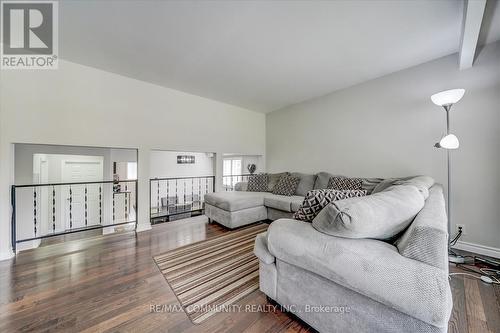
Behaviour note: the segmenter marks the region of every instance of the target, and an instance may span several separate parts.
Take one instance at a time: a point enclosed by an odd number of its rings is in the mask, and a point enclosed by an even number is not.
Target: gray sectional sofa
[[[291,219],[292,212],[298,209],[302,196],[283,197],[264,192],[255,193],[242,191],[209,195],[206,199],[209,217],[231,228],[268,218],[277,220],[272,222],[267,232],[256,237],[254,252],[259,259],[260,290],[268,296],[320,332],[447,332],[452,306],[451,292],[448,280],[448,244],[447,221],[442,187],[438,184],[416,185],[424,200],[417,215],[408,221],[409,225],[390,239],[380,239],[341,237],[318,231],[317,219],[328,218],[328,214],[318,215],[312,223]],[[397,184],[393,180],[366,179],[362,185],[371,194],[392,190],[391,186],[415,186],[404,182]],[[325,188],[331,174],[321,173],[315,178],[313,188]],[[372,201],[372,209],[376,209],[378,199]],[[374,219],[371,223],[385,223]],[[240,185],[240,190],[244,190],[244,185]]]
[[[300,178],[300,182],[297,188],[295,195],[291,196],[276,195],[269,192],[250,192],[246,191],[246,182],[236,184],[234,192],[216,192],[205,195],[205,215],[210,219],[231,229],[268,219],[273,221],[282,218],[291,218],[300,206],[307,192],[313,189],[322,189],[327,187],[329,179],[335,175],[325,172],[321,172],[316,175],[310,174],[292,172],[291,175]],[[383,179],[373,178],[366,178],[363,183],[363,188],[370,192]]]

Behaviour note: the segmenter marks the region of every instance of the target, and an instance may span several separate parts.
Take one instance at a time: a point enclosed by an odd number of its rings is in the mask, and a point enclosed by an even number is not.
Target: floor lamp
[[[454,134],[450,133],[449,115],[452,105],[458,102],[463,96],[466,90],[462,89],[453,89],[440,92],[433,95],[431,97],[432,102],[437,105],[443,107],[446,113],[446,134],[441,138],[439,142],[434,145],[437,148],[447,149],[447,188],[448,198],[447,206],[448,228],[449,239],[451,236],[451,165],[450,150],[459,148],[459,140]],[[464,262],[464,257],[455,254],[451,249],[451,244],[449,244],[449,262],[462,263]]]

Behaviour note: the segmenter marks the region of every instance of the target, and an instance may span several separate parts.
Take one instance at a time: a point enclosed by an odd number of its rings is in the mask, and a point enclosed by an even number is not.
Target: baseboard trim
[[[14,257],[14,253],[11,251],[8,251],[4,252],[0,252],[0,261],[7,260],[8,260]]]
[[[498,248],[491,247],[472,243],[460,241],[458,241],[456,245],[452,247],[461,250],[472,252],[496,258],[500,258],[500,249]]]
[[[141,232],[145,231],[153,229],[152,228],[150,223],[139,223],[136,228],[136,232]]]

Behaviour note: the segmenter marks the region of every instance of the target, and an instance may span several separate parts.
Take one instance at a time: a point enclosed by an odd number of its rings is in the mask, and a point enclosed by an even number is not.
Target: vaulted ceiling
[[[377,1],[61,1],[59,8],[59,55],[64,59],[197,95],[263,112],[267,112],[441,57],[458,52],[461,44],[464,2],[455,0]],[[489,0],[479,40],[482,44],[500,40],[500,5],[497,0]]]

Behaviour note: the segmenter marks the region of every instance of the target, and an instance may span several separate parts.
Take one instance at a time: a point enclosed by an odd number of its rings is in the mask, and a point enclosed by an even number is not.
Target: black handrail
[[[76,185],[97,184],[124,183],[137,183],[137,179],[133,179],[129,180],[120,180],[116,181],[112,180],[107,181],[103,181],[81,182],[76,182],[54,183],[49,183],[33,184],[13,185],[14,187],[19,188],[31,187],[52,186],[61,186]]]
[[[215,176],[199,176],[177,177],[150,178],[150,220],[152,224],[159,221],[170,221],[171,217],[184,214],[203,213],[204,209],[204,195],[215,191]],[[164,182],[164,187],[162,186],[166,195],[166,205],[164,206],[161,200],[163,198],[160,193],[160,182]],[[152,195],[155,191],[156,199],[154,202]],[[156,192],[152,186],[156,182]],[[189,186],[190,192],[187,191]]]
[[[206,178],[215,178],[215,176],[211,175],[207,175],[209,176],[199,176],[181,177],[173,177],[155,178],[151,178],[150,181],[163,180],[174,180],[189,179]]]
[[[254,174],[233,174],[229,175],[223,175],[223,177],[247,177],[252,175]]]

